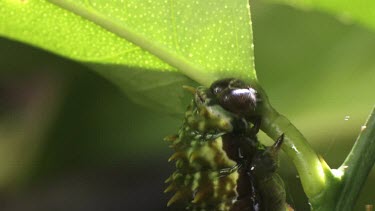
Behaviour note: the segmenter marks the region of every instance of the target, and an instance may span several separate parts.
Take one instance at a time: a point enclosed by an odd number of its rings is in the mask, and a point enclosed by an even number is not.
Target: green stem
[[[127,27],[116,22],[111,20],[94,9],[88,9],[73,2],[75,1],[57,0],[47,0],[50,2],[58,6],[74,13],[88,20],[93,22],[107,30],[131,42],[156,56],[170,65],[176,68],[187,76],[203,85],[208,86],[214,81],[219,78],[213,78],[214,75],[208,73],[201,68],[195,65],[190,62],[185,58],[181,56],[177,56],[175,53],[160,45],[147,39],[143,36],[131,30]]]
[[[275,141],[283,132],[285,136],[283,146],[282,148],[294,164],[299,174],[303,188],[308,198],[311,199],[318,197],[324,193],[327,178],[326,173],[329,169],[328,166],[321,163],[320,159],[305,138],[295,126],[285,117],[277,112],[270,104],[267,97],[262,89],[259,89],[263,97],[262,100],[262,130]]]
[[[349,210],[353,210],[354,205],[357,198],[365,182],[367,177],[373,166],[375,161],[375,107],[372,112],[367,121],[366,126],[362,130],[355,143],[351,151],[342,165],[341,164],[340,170],[344,171],[344,175],[342,179],[342,189],[336,208],[337,211]]]

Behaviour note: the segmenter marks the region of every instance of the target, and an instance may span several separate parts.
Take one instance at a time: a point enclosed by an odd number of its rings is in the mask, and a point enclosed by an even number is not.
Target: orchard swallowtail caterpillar
[[[195,88],[187,88],[194,94],[194,98],[188,107],[185,116],[184,122],[177,135],[170,136],[165,139],[175,151],[168,161],[175,161],[176,170],[166,181],[170,185],[164,192],[175,192],[168,202],[168,206],[177,201],[184,204],[187,210],[208,211],[241,211],[245,210],[262,211],[274,211],[285,210],[285,189],[281,179],[276,172],[278,165],[277,156],[283,142],[283,135],[271,146],[265,146],[258,141],[257,136],[261,122],[261,117],[258,110],[261,98],[255,89],[241,80],[230,78],[214,82],[210,88],[201,87]]]

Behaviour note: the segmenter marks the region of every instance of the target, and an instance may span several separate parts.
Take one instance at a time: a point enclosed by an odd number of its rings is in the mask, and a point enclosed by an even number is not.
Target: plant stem
[[[267,97],[262,89],[259,89],[262,95],[262,130],[275,141],[281,134],[285,135],[283,147],[282,148],[294,164],[299,174],[303,188],[308,198],[311,199],[321,196],[325,190],[327,177],[325,173],[329,170],[328,166],[322,164],[319,158],[305,138],[295,126],[284,116],[280,114],[271,106]]]
[[[362,128],[362,130],[357,139],[351,151],[339,169],[345,172],[342,179],[342,189],[336,208],[337,211],[349,210],[353,210],[354,205],[357,198],[365,182],[367,177],[373,166],[375,161],[375,107],[372,112],[367,121],[366,126]]]

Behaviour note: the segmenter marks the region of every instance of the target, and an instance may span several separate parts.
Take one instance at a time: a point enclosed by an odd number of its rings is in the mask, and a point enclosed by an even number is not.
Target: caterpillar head
[[[231,112],[241,116],[245,116],[249,120],[253,118],[258,115],[257,110],[258,103],[260,102],[260,98],[257,91],[252,87],[241,80],[232,78],[220,80],[213,83],[210,88],[211,92],[215,97],[218,102],[222,107]]]
[[[202,134],[216,134],[215,137],[226,133],[232,132],[234,128],[234,123],[236,123],[236,128],[239,121],[244,123],[242,124],[247,124],[246,121],[240,121],[238,117],[232,113],[226,110],[220,105],[218,104],[216,99],[210,90],[204,87],[199,87],[195,89],[187,88],[194,93],[194,99],[190,107],[191,112],[188,112],[186,117],[188,122],[192,129]]]

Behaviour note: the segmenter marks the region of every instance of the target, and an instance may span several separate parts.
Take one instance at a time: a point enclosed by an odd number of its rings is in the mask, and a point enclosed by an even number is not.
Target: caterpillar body
[[[265,211],[274,211],[285,210],[285,192],[282,179],[275,173],[278,165],[277,155],[283,141],[283,135],[278,139],[273,146],[267,147],[261,144],[256,137],[260,126],[260,117],[257,111],[257,105],[260,100],[255,89],[237,79],[225,79],[213,83],[210,88],[199,87],[195,89],[189,88],[194,93],[194,97],[185,114],[184,122],[177,135],[170,136],[165,139],[175,151],[168,161],[175,161],[176,170],[166,181],[169,185],[165,192],[175,192],[169,201],[168,206],[178,201],[184,204],[187,210],[208,211],[240,211],[244,210]]]

